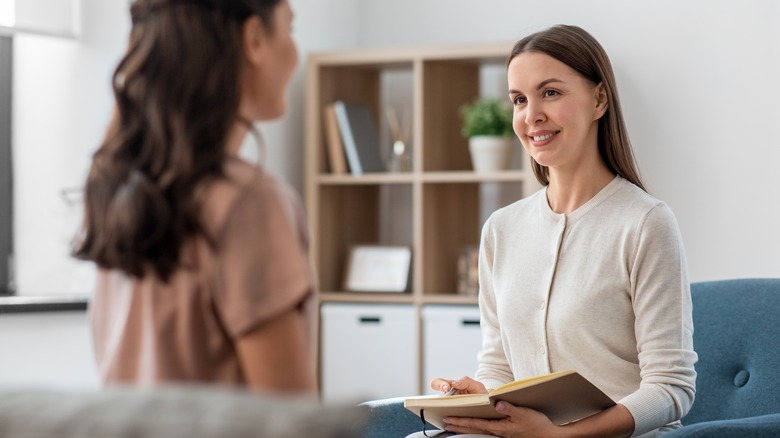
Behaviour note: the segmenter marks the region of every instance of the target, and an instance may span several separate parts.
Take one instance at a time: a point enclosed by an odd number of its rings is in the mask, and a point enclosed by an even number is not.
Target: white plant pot
[[[475,172],[491,172],[505,170],[508,168],[511,156],[512,141],[511,137],[490,136],[474,136],[469,139],[469,148],[473,166]]]

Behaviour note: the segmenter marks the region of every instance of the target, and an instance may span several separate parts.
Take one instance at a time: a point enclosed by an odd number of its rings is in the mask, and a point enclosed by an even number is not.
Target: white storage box
[[[418,384],[419,354],[419,321],[416,310],[412,305],[327,303],[321,306],[321,362],[322,396],[324,401],[362,401],[419,394]]]
[[[439,305],[427,305],[422,309],[423,329],[423,388],[425,393],[430,394],[440,393],[429,388],[431,380],[437,377],[455,379],[464,376],[474,377],[477,367],[477,355],[481,347],[481,339],[479,310],[477,306]]]

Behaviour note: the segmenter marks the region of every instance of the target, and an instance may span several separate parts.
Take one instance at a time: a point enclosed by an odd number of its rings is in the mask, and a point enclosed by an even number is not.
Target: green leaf
[[[463,121],[462,134],[466,137],[471,137],[481,135],[503,136],[507,137],[511,136],[513,132],[512,123],[512,108],[505,100],[493,98],[486,98],[477,100],[471,104],[464,105],[460,108],[461,116]]]

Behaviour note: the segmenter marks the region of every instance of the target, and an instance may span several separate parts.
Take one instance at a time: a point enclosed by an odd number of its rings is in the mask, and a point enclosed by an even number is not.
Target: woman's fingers
[[[451,382],[452,386],[457,389],[459,394],[483,394],[488,392],[485,387],[482,383],[466,376],[464,376],[459,379],[455,380]]]
[[[436,378],[431,381],[430,385],[431,389],[443,392],[444,393],[448,392],[453,386],[452,384],[452,380],[445,379],[441,378]]]
[[[431,381],[430,386],[432,389],[446,393],[452,389],[456,389],[458,394],[482,394],[487,393],[487,391],[483,384],[467,376],[464,376],[460,378],[453,380],[441,378],[436,378]]]

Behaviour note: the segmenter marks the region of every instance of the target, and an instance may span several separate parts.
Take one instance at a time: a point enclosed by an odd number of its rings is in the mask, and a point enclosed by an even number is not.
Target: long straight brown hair
[[[129,8],[133,22],[128,49],[112,76],[116,106],[104,139],[94,156],[85,187],[85,214],[83,228],[75,243],[74,255],[79,258],[94,261],[102,268],[118,269],[138,278],[151,271],[166,281],[180,264],[180,253],[183,243],[189,238],[205,234],[199,220],[200,208],[196,194],[199,185],[221,176],[228,131],[239,118],[240,80],[243,59],[242,32],[244,22],[251,16],[259,16],[269,31],[273,31],[273,11],[282,0],[135,0]]]
[[[641,180],[623,117],[611,62],[603,48],[594,37],[580,27],[568,25],[558,25],[545,30],[532,34],[522,39],[515,44],[510,55],[508,63],[518,55],[528,52],[544,53],[567,65],[594,84],[603,83],[607,97],[607,110],[598,123],[598,149],[602,159],[611,171],[645,190],[645,186]],[[549,185],[549,168],[541,165],[531,158],[531,164],[535,175],[540,184]]]

